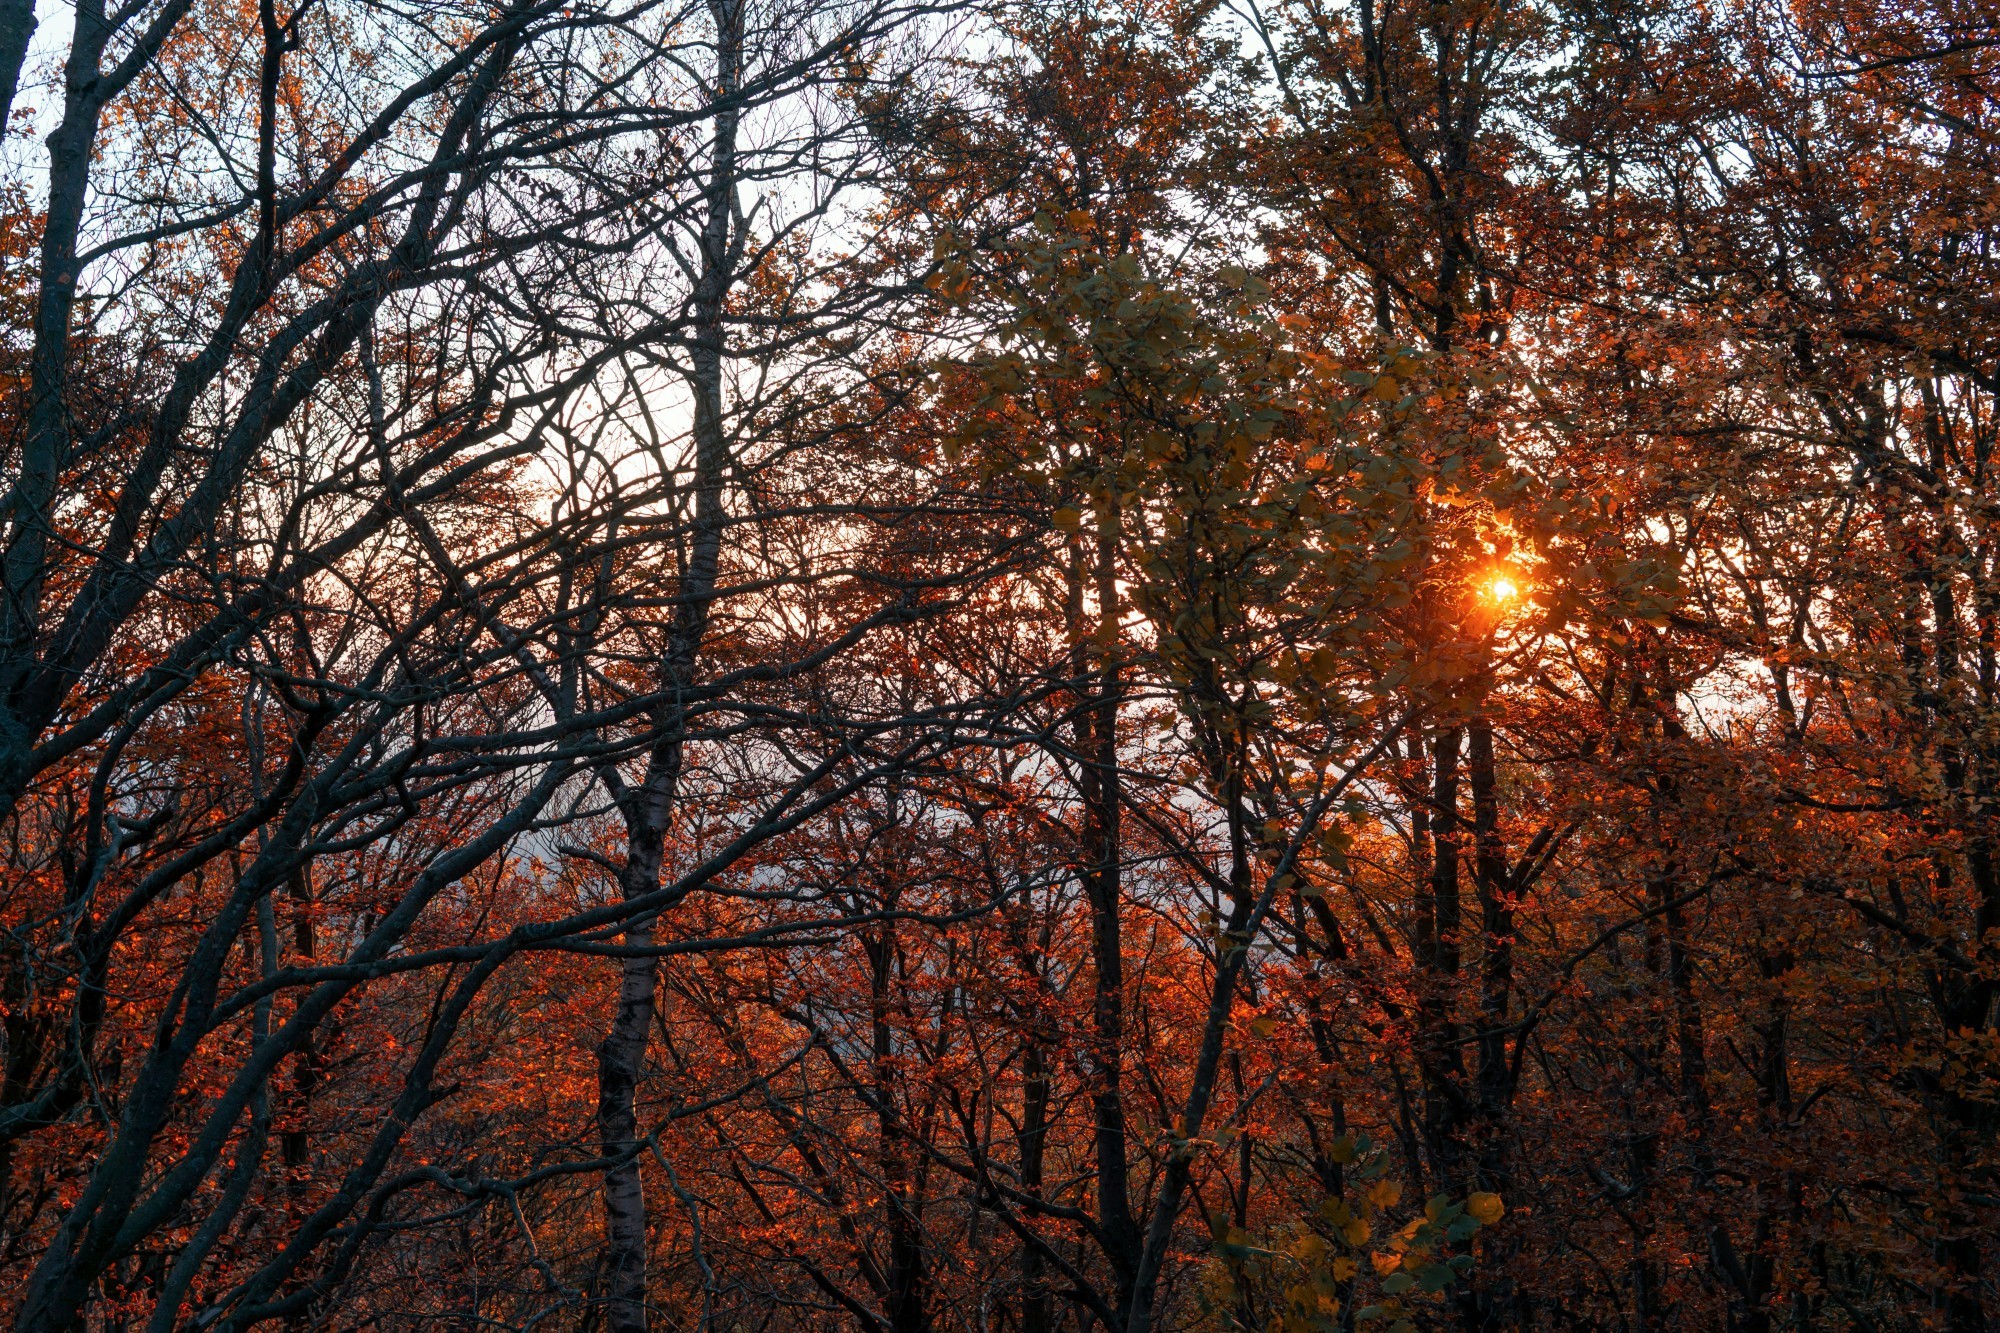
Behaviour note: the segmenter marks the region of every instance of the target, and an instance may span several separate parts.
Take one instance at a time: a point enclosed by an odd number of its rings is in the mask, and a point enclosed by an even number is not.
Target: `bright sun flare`
[[[1519,589],[1514,581],[1501,575],[1490,581],[1487,589],[1489,597],[1494,601],[1503,602],[1511,601],[1518,596]]]

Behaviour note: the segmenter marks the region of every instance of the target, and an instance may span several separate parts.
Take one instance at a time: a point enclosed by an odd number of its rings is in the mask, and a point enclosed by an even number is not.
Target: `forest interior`
[[[0,0],[0,1317],[18,1332],[1299,1333],[2000,1330],[2000,67],[1999,0]]]

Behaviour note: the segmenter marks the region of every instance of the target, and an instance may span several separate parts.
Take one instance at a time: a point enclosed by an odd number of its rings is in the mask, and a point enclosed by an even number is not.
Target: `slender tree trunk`
[[[1091,915],[1091,953],[1094,977],[1090,1066],[1096,1199],[1099,1226],[1105,1238],[1118,1292],[1121,1317],[1128,1311],[1143,1239],[1131,1207],[1128,1177],[1127,1130],[1123,1098],[1124,990],[1122,942],[1121,789],[1117,751],[1120,680],[1117,662],[1100,642],[1095,661],[1086,627],[1103,633],[1116,623],[1115,542],[1100,535],[1092,570],[1081,569],[1082,552],[1075,550],[1071,616],[1076,647],[1075,671],[1086,692],[1078,711],[1075,738],[1084,821],[1082,882]],[[1085,618],[1082,590],[1086,578],[1095,586],[1096,624]]]
[[[617,1006],[610,1031],[597,1049],[599,1096],[597,1115],[601,1150],[613,1163],[604,1173],[603,1190],[606,1219],[605,1285],[607,1325],[615,1333],[639,1333],[647,1327],[647,1236],[646,1211],[639,1160],[640,1142],[636,1112],[636,1091],[641,1078],[656,999],[657,967],[650,955],[622,958]],[[651,893],[658,887],[664,844],[664,820],[640,816],[630,831],[620,887],[628,900]],[[625,931],[624,943],[639,949],[649,948],[655,941],[650,919]]]
[[[742,59],[742,0],[718,0],[710,6],[717,32],[716,104],[704,225],[700,238],[701,268],[695,292],[691,387],[695,460],[692,529],[677,611],[662,671],[663,706],[659,739],[649,757],[645,779],[621,801],[629,842],[620,884],[627,902],[659,891],[669,826],[683,759],[687,695],[693,686],[717,581],[724,521],[722,489],[731,457],[724,417],[725,307],[744,241],[737,226],[736,142],[739,114],[733,103]],[[606,1223],[606,1314],[611,1333],[642,1333],[647,1327],[648,1254],[647,1215],[640,1170],[636,1097],[655,1011],[658,965],[640,953],[622,960],[619,999],[611,1030],[599,1048],[599,1133],[602,1150],[611,1161],[603,1183]],[[654,944],[653,915],[643,913],[626,929],[625,943],[645,950]]]
[[[882,1206],[888,1238],[885,1303],[890,1333],[921,1333],[926,1326],[926,1266],[920,1223],[915,1211],[907,1137],[896,1108],[900,1093],[894,1030],[891,1020],[891,988],[895,958],[894,926],[885,923],[864,946],[869,960],[873,1078],[878,1140],[877,1168],[882,1176]]]
[[[1023,1054],[1023,1115],[1019,1141],[1020,1169],[1023,1193],[1038,1199],[1044,1196],[1046,1142],[1051,1089],[1046,1052],[1038,1034],[1034,1035]],[[1039,1250],[1028,1244],[1021,1249],[1022,1286],[1021,1319],[1022,1333],[1053,1333],[1052,1309],[1045,1262]]]
[[[1430,799],[1431,845],[1431,878],[1421,911],[1429,920],[1419,922],[1419,1052],[1424,1080],[1426,1146],[1438,1188],[1460,1188],[1464,1153],[1462,1140],[1467,1104],[1464,1065],[1457,1022],[1451,1016],[1451,1000],[1461,968],[1460,833],[1459,807],[1464,730],[1456,727],[1439,732],[1433,744],[1433,785]]]
[[[1498,824],[1498,794],[1493,730],[1490,718],[1482,714],[1468,724],[1467,773],[1473,808],[1474,877],[1482,916],[1479,1033],[1476,1076],[1478,1130],[1477,1184],[1505,1195],[1513,1195],[1516,1156],[1511,1111],[1515,1088],[1512,1048],[1507,1032],[1513,996],[1514,883]],[[1515,1277],[1516,1236],[1505,1227],[1484,1240],[1481,1255],[1488,1260],[1462,1295],[1469,1322],[1479,1328],[1517,1327],[1531,1317],[1531,1300]]]
[[[1022,1054],[1022,1117],[1017,1142],[1021,1191],[1034,1200],[1045,1198],[1047,1141],[1053,1084],[1050,1060],[1054,1026],[1048,1003],[1045,962],[1051,943],[1046,923],[1037,942],[1026,906],[1007,908],[1006,923],[1026,984],[1024,1048]],[[1054,1321],[1047,1262],[1035,1245],[1022,1245],[1020,1253],[1022,1295],[1020,1304],[1022,1333],[1052,1333]]]
[[[307,1184],[304,1173],[310,1164],[311,1150],[308,1122],[311,1100],[320,1076],[319,1040],[308,1038],[293,1059],[293,1088],[287,1112],[287,1124],[281,1135],[281,1157],[290,1176],[290,1188],[296,1193],[303,1193]],[[293,950],[301,959],[317,960],[318,954],[309,871],[302,867],[291,876]]]
[[[1506,1174],[1503,1122],[1513,1095],[1512,1065],[1505,1027],[1510,1014],[1513,989],[1514,904],[1512,879],[1498,828],[1498,803],[1493,736],[1490,720],[1480,717],[1469,726],[1469,779],[1474,810],[1475,864],[1484,938],[1481,968],[1481,1030],[1477,1078],[1485,1144],[1482,1167],[1497,1187]]]

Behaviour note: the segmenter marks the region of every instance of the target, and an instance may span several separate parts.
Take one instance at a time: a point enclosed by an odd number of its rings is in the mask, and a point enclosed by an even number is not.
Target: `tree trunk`
[[[1432,851],[1430,884],[1419,909],[1418,942],[1420,977],[1418,1050],[1424,1079],[1426,1147],[1438,1188],[1460,1188],[1464,1153],[1463,1135],[1467,1101],[1458,1026],[1451,1013],[1452,995],[1461,969],[1460,836],[1460,761],[1464,737],[1462,727],[1440,731],[1433,744],[1433,785],[1429,809]]]
[[[1081,569],[1081,550],[1077,550],[1071,587],[1075,669],[1083,692],[1074,729],[1084,821],[1082,836],[1082,881],[1091,914],[1091,953],[1094,975],[1092,1042],[1089,1049],[1098,1220],[1118,1291],[1120,1316],[1127,1314],[1143,1241],[1131,1208],[1127,1170],[1127,1132],[1122,1089],[1124,990],[1122,950],[1121,795],[1117,748],[1120,678],[1115,658],[1093,662],[1085,627],[1082,587],[1086,576],[1095,584],[1097,630],[1116,624],[1115,543],[1100,535],[1093,570]]]
[[[665,705],[644,781],[621,802],[629,844],[620,885],[627,902],[659,890],[668,829],[683,759],[687,694],[693,685],[716,585],[724,520],[722,489],[730,459],[730,442],[725,428],[722,369],[727,352],[724,312],[742,248],[737,222],[736,142],[739,114],[733,102],[742,60],[742,0],[718,0],[710,6],[717,30],[716,105],[704,223],[700,238],[701,269],[694,296],[694,332],[691,376],[695,460],[693,522],[679,600],[661,676]],[[647,1217],[639,1164],[636,1094],[655,1011],[658,966],[650,956],[636,955],[622,961],[618,1006],[611,1030],[599,1048],[599,1142],[612,1163],[604,1174],[607,1324],[612,1333],[643,1333],[647,1326]],[[625,932],[626,944],[649,949],[654,942],[653,917],[642,913]]]

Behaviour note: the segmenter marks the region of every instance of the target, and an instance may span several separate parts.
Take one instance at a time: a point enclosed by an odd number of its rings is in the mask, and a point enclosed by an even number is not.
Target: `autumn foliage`
[[[73,11],[0,1],[0,1311],[22,1333],[252,1329],[724,1331],[1983,1330],[2000,1323],[2000,12],[1991,3],[1572,0],[413,0],[79,0]]]

